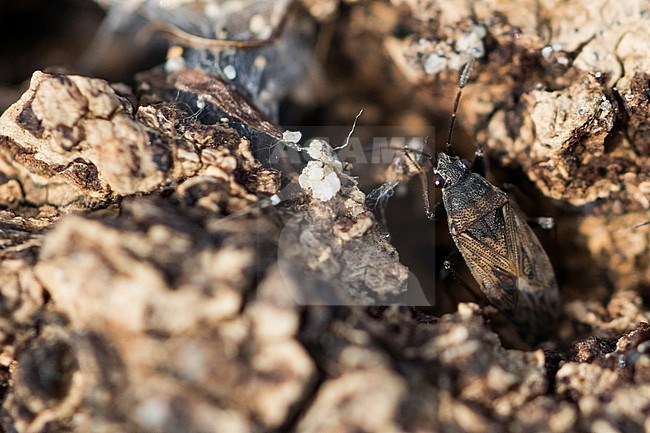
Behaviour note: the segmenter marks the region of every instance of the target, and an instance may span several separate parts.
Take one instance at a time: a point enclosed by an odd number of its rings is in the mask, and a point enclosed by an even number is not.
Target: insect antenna
[[[480,305],[485,304],[485,297],[481,295],[480,289],[472,285],[468,282],[458,273],[454,267],[457,263],[458,257],[456,257],[461,255],[457,249],[444,261],[441,276],[443,281],[449,278],[449,275],[460,284],[463,288],[471,297],[472,301]],[[464,301],[461,297],[453,296],[460,302]]]
[[[446,144],[446,153],[453,156],[455,155],[451,144],[451,140],[454,126],[457,115],[457,111],[462,93],[462,89],[464,88],[468,81],[473,68],[474,62],[474,58],[472,58],[465,66],[462,73],[460,77],[458,89],[455,99],[449,127],[448,132]]]
[[[650,221],[646,221],[646,222],[641,223],[634,226],[629,229],[631,231],[633,231],[644,226],[649,225],[650,225]]]

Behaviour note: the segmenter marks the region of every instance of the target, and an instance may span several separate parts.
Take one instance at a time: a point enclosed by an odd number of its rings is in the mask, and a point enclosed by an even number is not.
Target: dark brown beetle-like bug
[[[451,145],[451,135],[462,88],[466,85],[473,65],[470,61],[462,73],[453,111],[445,152],[438,154],[434,172],[434,185],[442,190],[442,199],[447,215],[449,231],[456,246],[462,255],[471,273],[490,302],[515,323],[524,334],[534,339],[552,327],[557,314],[559,294],[555,274],[549,258],[521,212],[506,193],[489,182],[481,175],[473,171],[473,167],[481,166],[482,152],[477,150],[473,164],[456,157]],[[428,191],[424,188],[425,204],[428,218],[434,219],[434,215],[429,206]]]

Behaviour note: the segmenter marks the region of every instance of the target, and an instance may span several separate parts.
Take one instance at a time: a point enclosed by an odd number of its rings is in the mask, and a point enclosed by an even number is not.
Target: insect
[[[461,75],[449,128],[445,151],[438,154],[433,174],[434,186],[442,190],[442,201],[446,212],[449,231],[455,244],[487,299],[521,329],[531,339],[544,334],[556,318],[559,296],[555,274],[549,258],[522,213],[506,193],[489,182],[478,172],[482,170],[482,151],[478,148],[473,162],[466,161],[456,155],[451,145],[451,139],[455,118],[463,87],[467,84],[473,65],[471,60],[465,67]],[[425,210],[429,219],[435,219],[435,214],[431,209],[425,174],[421,169]]]

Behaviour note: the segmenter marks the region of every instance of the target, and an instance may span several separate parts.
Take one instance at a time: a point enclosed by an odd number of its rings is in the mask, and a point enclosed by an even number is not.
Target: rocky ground
[[[290,3],[286,34],[313,33],[314,55],[306,68],[258,66],[274,77],[301,76],[299,84],[261,88],[244,98],[205,68],[204,52],[195,47],[171,49],[165,67],[153,68],[133,53],[129,62],[113,44],[93,67],[75,64],[95,28],[80,26],[47,37],[48,43],[12,49],[18,25],[4,31],[0,78],[0,225],[0,430],[10,432],[92,431],[97,432],[416,431],[483,432],[650,431],[650,224],[650,161],[650,8],[642,0],[429,2],[421,0],[363,1],[304,0]],[[397,125],[419,132],[434,124],[445,132],[461,67],[473,56],[477,63],[462,97],[454,146],[469,159],[478,143],[488,158],[490,181],[515,184],[517,200],[528,214],[555,216],[557,230],[539,235],[556,270],[561,297],[561,316],[553,332],[532,346],[504,318],[437,271],[451,246],[446,224],[426,221],[416,181],[389,203],[384,228],[365,203],[365,194],[386,174],[383,168],[357,166],[350,172],[321,154],[322,163],[340,179],[340,190],[326,202],[296,185],[302,166],[279,163],[270,157],[285,131],[268,117],[278,113],[282,125],[349,125],[363,106],[363,125]],[[61,18],[37,2],[30,6],[14,6],[4,18],[35,17],[62,27]],[[64,7],[98,24],[104,12],[91,2],[71,1]],[[284,63],[305,47],[286,41],[274,48]],[[428,300],[411,299],[414,279]],[[438,133],[429,145],[441,151],[446,133]],[[291,100],[274,113],[275,97]],[[146,51],[155,61],[156,43]]]

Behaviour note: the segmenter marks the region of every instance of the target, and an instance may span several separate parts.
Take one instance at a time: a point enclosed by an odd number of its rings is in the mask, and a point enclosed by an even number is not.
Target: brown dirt
[[[434,256],[445,257],[450,240],[439,235],[447,226],[423,221],[419,191],[397,198],[387,210],[391,241],[366,206],[359,186],[372,177],[359,168],[360,180],[342,175],[341,191],[328,203],[302,194],[271,207],[268,197],[294,189],[299,170],[267,165],[268,146],[284,132],[225,84],[205,72],[150,70],[131,77],[128,85],[66,72],[33,72],[28,89],[12,78],[0,83],[0,103],[11,102],[0,120],[0,430],[11,432],[89,431],[103,432],[420,431],[489,432],[650,431],[650,225],[640,225],[650,220],[650,52],[650,9],[640,0],[585,2],[524,1],[436,2],[413,0],[343,2],[304,0],[303,19],[318,23],[321,69],[306,101],[302,92],[291,102],[301,109],[285,122],[308,122],[317,112],[320,124],[349,124],[362,105],[365,123],[422,128],[448,116],[460,68],[471,52],[481,54],[461,103],[455,146],[468,157],[479,142],[490,162],[490,180],[515,183],[531,211],[557,216],[556,236],[540,236],[558,275],[563,307],[556,331],[535,347],[527,346],[509,323],[489,309],[455,298],[455,285],[440,281]],[[428,297],[436,286],[435,309],[391,305],[392,301],[409,299],[409,280],[418,279]],[[0,77],[10,76],[11,61],[4,61]]]

